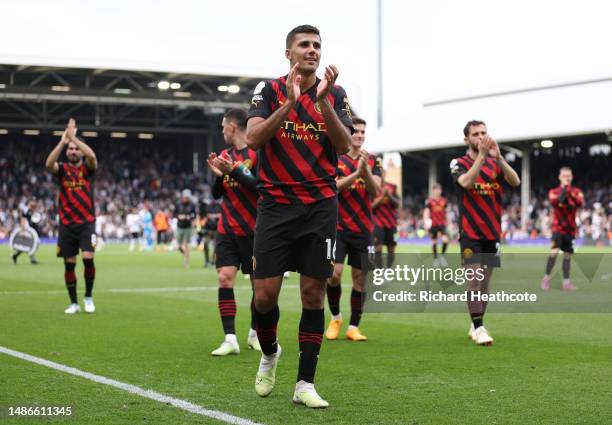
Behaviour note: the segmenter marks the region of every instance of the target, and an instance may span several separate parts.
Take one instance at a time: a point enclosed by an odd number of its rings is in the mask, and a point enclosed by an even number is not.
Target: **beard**
[[[69,162],[74,165],[79,163],[81,159],[79,156],[69,156],[67,157]]]
[[[469,142],[469,149],[477,153],[478,153],[479,149],[479,143],[477,142],[475,143]]]

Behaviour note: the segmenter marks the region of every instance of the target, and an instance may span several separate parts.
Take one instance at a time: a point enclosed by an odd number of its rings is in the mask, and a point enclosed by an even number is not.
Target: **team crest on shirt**
[[[251,159],[247,159],[242,163],[246,168],[251,169],[252,167],[252,161]]]
[[[492,179],[496,179],[497,178],[497,174],[494,170],[492,173]]]
[[[317,113],[321,114],[321,109],[318,101],[314,104],[314,108]]]
[[[468,259],[472,258],[473,254],[473,250],[469,248],[465,248],[463,252],[463,258]]]
[[[450,164],[450,168],[451,174],[455,175],[456,174],[459,172],[459,164],[457,160],[458,159],[453,159]]]

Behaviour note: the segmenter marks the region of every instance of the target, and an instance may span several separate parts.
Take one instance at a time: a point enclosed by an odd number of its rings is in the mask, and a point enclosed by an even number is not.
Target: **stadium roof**
[[[370,133],[368,144],[373,152],[389,152],[393,151],[410,152],[456,147],[463,144],[462,129],[467,121],[475,119],[485,121],[492,136],[502,143],[583,134],[608,132],[612,127],[612,78],[602,79],[564,84],[432,102],[423,105],[421,109],[401,122],[386,126]]]
[[[218,132],[218,115],[232,107],[248,107],[252,89],[259,82],[258,78],[232,76],[142,71],[135,71],[20,65],[0,65],[0,129],[62,130],[69,117],[76,118],[81,131],[117,131],[185,134],[208,134],[213,131]]]

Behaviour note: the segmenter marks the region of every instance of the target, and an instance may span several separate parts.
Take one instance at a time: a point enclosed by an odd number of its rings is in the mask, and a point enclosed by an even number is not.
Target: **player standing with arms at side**
[[[552,237],[551,250],[550,255],[547,261],[545,275],[541,283],[541,289],[546,290],[550,290],[550,276],[555,264],[557,256],[560,250],[564,252],[562,267],[563,277],[562,290],[567,291],[573,291],[577,288],[570,282],[570,272],[571,256],[574,252],[574,239],[577,231],[576,220],[576,216],[577,210],[584,204],[584,196],[581,190],[571,185],[573,178],[572,170],[568,167],[561,167],[559,174],[560,186],[552,189],[548,192],[549,201],[553,209]]]
[[[377,268],[383,268],[382,257],[383,244],[387,249],[387,261],[386,268],[392,268],[394,261],[395,248],[397,244],[394,236],[397,230],[397,224],[398,208],[400,204],[400,199],[397,192],[397,186],[385,180],[385,171],[382,170],[381,190],[372,203],[372,207],[375,226],[374,234],[375,250],[375,264]]]
[[[469,292],[488,293],[490,279],[494,268],[500,267],[501,199],[503,191],[502,176],[510,186],[516,187],[521,183],[517,174],[504,159],[495,140],[488,135],[485,123],[481,121],[469,121],[464,128],[464,142],[468,147],[467,155],[451,160],[450,167],[451,175],[459,187],[460,237],[460,246],[464,267],[476,269],[484,268],[484,279],[474,279],[469,282]],[[491,345],[493,341],[483,324],[483,320],[486,309],[486,302],[474,300],[468,297],[468,308],[472,322],[469,332],[470,337],[477,345]]]
[[[341,280],[345,257],[348,256],[348,263],[351,267],[352,282],[350,323],[346,332],[346,338],[352,341],[366,341],[367,337],[358,328],[362,314],[364,295],[364,282],[369,264],[374,258],[373,232],[374,228],[371,199],[379,192],[382,172],[379,162],[373,155],[369,155],[362,147],[365,141],[366,121],[355,116],[352,120],[354,129],[350,151],[339,158],[337,183],[338,193],[338,211],[337,240],[334,258],[335,263],[333,274],[327,285],[327,295],[332,318],[326,332],[327,339],[333,340],[337,339],[342,323],[342,317],[340,312]]]
[[[350,148],[352,126],[349,103],[344,89],[334,84],[339,73],[334,65],[327,66],[322,81],[316,75],[321,56],[321,39],[317,27],[302,25],[291,30],[286,38],[285,57],[289,60],[290,74],[275,80],[262,82],[255,88],[249,113],[247,136],[249,146],[259,151],[258,188],[260,195],[254,244],[253,265],[255,280],[255,304],[258,338],[263,352],[256,379],[255,387],[257,394],[263,397],[269,395],[275,384],[275,373],[281,350],[277,342],[276,330],[279,317],[278,298],[285,270],[297,270],[300,274],[300,290],[303,309],[299,327],[299,367],[293,401],[314,408],[323,408],[330,405],[318,395],[314,387],[314,379],[324,328],[324,309],[325,283],[332,273],[338,208],[335,176],[339,154],[345,154]]]
[[[213,173],[217,176],[212,187],[212,194],[215,199],[223,198],[221,206],[222,211],[218,225],[215,246],[216,266],[219,286],[218,293],[218,304],[225,337],[224,342],[211,355],[222,356],[240,353],[235,328],[236,303],[233,291],[239,266],[244,274],[251,275],[251,283],[253,287],[252,269],[253,241],[257,210],[256,176],[249,171],[257,167],[257,153],[248,148],[246,138],[247,112],[241,109],[230,109],[224,115],[222,122],[224,142],[232,147],[222,151],[218,157],[213,151],[208,158],[208,164]],[[251,326],[248,336],[247,343],[250,348],[261,351],[257,338],[253,302],[251,298]]]
[[[447,222],[446,215],[446,208],[448,203],[446,198],[442,196],[442,188],[439,183],[435,183],[432,188],[432,196],[427,199],[423,213],[424,222],[427,223],[431,220],[429,231],[432,242],[432,250],[434,258],[434,267],[440,266],[444,267],[448,266],[445,256],[449,240],[446,229]],[[437,249],[438,239],[442,241],[441,254],[439,257]]]
[[[156,213],[154,217],[154,225],[156,232],[156,251],[166,250],[166,246],[168,233],[168,230],[170,226],[169,222],[169,218],[167,214],[161,206],[160,209]]]
[[[81,249],[84,268],[84,274],[86,290],[84,300],[85,312],[91,313],[95,311],[92,295],[95,276],[94,254],[96,245],[94,194],[94,173],[97,167],[97,160],[94,151],[86,144],[76,136],[77,131],[75,119],[70,119],[66,129],[59,143],[51,152],[46,160],[46,167],[49,172],[58,177],[60,186],[58,206],[59,218],[59,224],[57,256],[64,258],[65,271],[65,281],[71,303],[65,311],[66,315],[80,312],[77,296],[75,266],[76,268],[76,257]],[[60,155],[65,148],[68,162],[58,162]]]
[[[194,205],[192,202],[192,195],[190,189],[184,189],[181,194],[181,201],[176,206],[175,211],[175,215],[177,218],[177,233],[176,237],[179,251],[183,256],[183,264],[185,268],[189,268],[190,246],[191,240],[193,233],[193,226],[197,213]]]
[[[205,263],[206,267],[211,264],[216,255],[214,248],[214,244],[216,240],[217,229],[221,214],[221,208],[220,203],[213,198],[206,206],[206,223],[205,230],[206,232],[203,239],[203,244],[205,259]],[[213,241],[212,248],[212,253],[210,250],[210,242]]]
[[[132,252],[135,251],[137,244],[142,246],[141,238],[142,224],[141,216],[138,214],[138,210],[136,207],[132,207],[129,212],[126,216],[126,226],[128,231],[129,239],[128,251]]]

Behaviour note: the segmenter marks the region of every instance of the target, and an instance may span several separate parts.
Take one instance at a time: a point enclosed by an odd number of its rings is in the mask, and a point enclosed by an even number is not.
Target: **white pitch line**
[[[96,293],[158,293],[173,292],[202,292],[217,291],[218,287],[158,287],[160,288],[153,287],[151,288],[124,288],[102,289],[96,289]],[[0,291],[0,295],[40,295],[65,294],[66,290],[57,290],[37,291]],[[297,289],[300,285],[288,284],[284,284],[283,288]],[[242,287],[238,286],[234,289],[237,290],[243,289],[245,290],[249,290],[252,288],[246,286]]]
[[[97,289],[95,293],[144,293],[167,292],[195,292],[216,291],[217,287],[187,287],[183,288],[123,288],[101,289]],[[56,294],[65,294],[67,290],[53,290],[39,291],[34,290],[30,291],[4,291],[0,292],[0,295],[32,295],[43,294],[47,295]]]
[[[0,346],[0,352],[20,359],[44,366],[66,373],[84,378],[94,382],[111,386],[148,399],[171,405],[186,411],[218,420],[229,424],[244,425],[263,425],[245,418],[237,417],[221,411],[208,409],[185,400],[172,397],[150,390],[146,390],[140,387],[97,375],[31,355]]]

